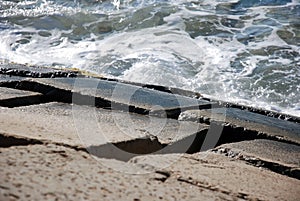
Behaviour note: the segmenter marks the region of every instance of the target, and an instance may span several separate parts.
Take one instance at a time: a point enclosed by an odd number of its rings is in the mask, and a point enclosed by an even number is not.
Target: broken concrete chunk
[[[126,160],[138,154],[144,154],[158,151],[168,145],[172,145],[166,152],[184,152],[188,150],[194,141],[199,135],[205,137],[208,126],[191,122],[182,122],[172,119],[161,118],[117,111],[113,111],[86,106],[72,105],[61,103],[46,103],[48,104],[35,105],[10,109],[4,108],[0,108],[0,133],[8,134],[13,136],[65,144],[88,149],[98,156],[109,158],[119,157],[118,154],[111,155],[112,150],[122,151],[130,154],[130,157],[122,160]]]

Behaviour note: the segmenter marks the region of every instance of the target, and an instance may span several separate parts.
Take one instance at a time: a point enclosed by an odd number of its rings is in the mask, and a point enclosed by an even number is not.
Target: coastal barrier
[[[209,99],[198,93],[167,87],[128,82],[102,77],[96,77],[80,71],[45,68],[41,67],[2,63],[0,71],[0,121],[1,185],[1,200],[64,199],[62,200],[79,199],[96,200],[100,197],[109,200],[113,199],[136,200],[158,199],[169,200],[173,197],[184,200],[218,199],[299,200],[300,158],[300,131],[299,118],[260,109]]]

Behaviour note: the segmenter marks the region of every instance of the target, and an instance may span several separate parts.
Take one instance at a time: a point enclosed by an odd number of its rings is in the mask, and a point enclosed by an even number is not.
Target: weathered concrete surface
[[[39,66],[31,66],[13,63],[9,63],[0,61],[0,84],[4,79],[1,80],[1,75],[3,79],[4,77],[8,78],[9,76],[13,76],[13,78],[36,77],[34,78],[45,77],[43,78],[50,77],[52,78],[57,77],[93,77],[98,78],[109,81],[115,81],[150,89],[154,89],[160,91],[181,95],[188,97],[196,98],[200,98],[202,96],[197,92],[189,91],[177,88],[149,84],[139,83],[109,78],[106,78],[98,74],[93,74],[93,73],[80,70],[76,69],[58,69],[50,68]]]
[[[176,162],[162,170],[156,169],[155,164],[166,163],[178,154],[167,155],[143,156],[134,158],[128,164],[111,160],[111,164],[115,162],[124,170],[114,171],[108,164],[97,161],[87,153],[62,146],[49,145],[36,145],[0,148],[0,158],[1,164],[0,168],[1,176],[0,182],[1,200],[198,200],[299,200],[299,189],[300,181],[295,179],[276,174],[266,170],[253,167],[237,161],[229,160],[224,156],[212,153],[200,153],[192,155],[182,155]],[[146,174],[140,174],[149,166],[156,171]],[[133,170],[137,174],[124,174],[129,169]]]
[[[13,108],[9,108],[0,107],[0,133],[13,136],[27,138],[31,138],[39,140],[47,140],[55,142],[68,144],[80,147],[81,143],[76,133],[76,128],[74,127],[72,118],[70,118],[71,113],[64,113],[64,110],[58,111],[60,103],[57,107],[49,107],[43,111],[30,111],[30,108],[36,108],[32,106]],[[36,107],[43,107],[37,105]]]
[[[259,139],[257,140],[245,141],[234,143],[224,144],[210,151],[222,154],[228,157],[240,160],[257,167],[266,168],[272,171],[295,178],[300,179],[300,146],[279,142],[268,140],[263,140]]]
[[[223,123],[226,123],[226,126],[230,126],[236,128],[242,128],[266,134],[270,136],[277,136],[279,140],[281,138],[288,141],[292,141],[300,144],[300,124],[279,119],[270,117],[264,115],[258,114],[244,110],[233,108],[216,108],[212,109],[196,110],[191,110],[185,111],[179,115],[179,120],[188,120],[197,122],[208,121],[215,121]]]
[[[119,109],[127,111],[131,111],[133,107],[136,110],[144,110],[147,112],[157,113],[161,116],[172,115],[178,116],[181,111],[188,109],[210,108],[215,103],[174,94],[150,89],[139,86],[131,85],[120,82],[90,78],[57,78],[53,79],[29,79],[26,81],[19,83],[19,87],[30,88],[34,88],[35,85],[39,85],[40,93],[51,94],[59,98],[68,100],[78,104],[83,104],[96,105],[102,107],[110,107],[114,109]],[[81,95],[88,97],[94,97],[97,99],[90,100],[82,99]],[[70,92],[75,93],[73,96]],[[54,93],[56,92],[60,94],[60,95]]]
[[[300,146],[270,140],[256,139],[258,140],[245,141],[234,143],[224,144],[214,149],[214,151],[218,151],[222,152],[222,150],[227,149],[231,151],[238,158],[243,155],[245,156],[258,158],[262,160],[270,161],[287,165],[294,167],[300,167]],[[230,156],[230,154],[227,155]]]
[[[115,144],[119,147],[130,152],[136,150],[147,150],[146,143],[149,147],[153,146],[156,151],[168,144],[180,143],[175,145],[178,149],[182,145],[186,145],[185,152],[192,143],[197,133],[202,132],[205,136],[208,126],[190,122],[181,122],[177,120],[153,117],[108,110],[86,106],[71,105],[62,103],[48,103],[44,104],[13,108],[0,108],[0,133],[7,135],[13,135],[18,138],[20,137],[66,144],[83,148],[93,146],[94,152],[97,147],[97,154],[101,150],[103,158],[108,155],[108,149],[112,148],[111,143]],[[145,152],[151,152],[155,150],[150,149]],[[103,147],[100,146],[109,144]],[[140,153],[140,151],[135,152]]]
[[[244,199],[249,200],[253,199],[264,200],[298,200],[300,196],[299,193],[299,187],[300,181],[296,179],[283,176],[264,169],[260,169],[235,160],[229,160],[220,155],[206,152],[202,152],[191,155],[183,155],[170,166],[165,166],[164,171],[169,172],[171,176],[175,176],[178,181],[199,187],[199,189],[209,189],[215,192],[221,192],[231,196],[231,200],[238,199]],[[135,157],[129,161],[131,162],[145,168],[146,167],[154,169],[159,168],[170,162],[176,154],[171,155],[152,155]]]

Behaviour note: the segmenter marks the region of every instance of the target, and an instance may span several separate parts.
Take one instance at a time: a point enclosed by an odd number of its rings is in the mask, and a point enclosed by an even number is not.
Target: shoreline
[[[150,84],[146,84],[117,79],[118,78],[108,78],[101,75],[96,74],[78,69],[70,69],[49,67],[39,66],[0,62],[0,75],[4,75],[20,77],[27,78],[86,78],[93,78],[102,80],[118,82],[137,86],[145,88],[153,89],[159,91],[185,96],[198,99],[201,99],[213,102],[218,102],[219,106],[225,107],[236,108],[268,116],[284,120],[300,123],[300,116],[296,116],[289,114],[264,109],[231,102],[221,100],[207,97],[197,92],[172,87]]]
[[[246,200],[298,200],[300,179],[300,133],[299,117],[293,117],[285,121],[286,116],[265,111],[203,98],[200,94],[179,89],[153,85],[146,85],[105,78],[97,78],[85,75],[79,71],[37,68],[13,64],[9,64],[6,68],[2,67],[0,71],[0,133],[1,173],[0,194],[1,200],[39,200],[43,199],[76,200],[80,199],[91,200],[112,200],[116,199],[131,200],[207,200],[211,199]]]

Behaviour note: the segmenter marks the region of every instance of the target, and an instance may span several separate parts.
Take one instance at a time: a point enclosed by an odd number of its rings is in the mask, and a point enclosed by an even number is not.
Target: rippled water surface
[[[208,96],[223,100],[264,108],[293,115],[300,116],[300,2],[296,0],[161,0],[68,0],[13,0],[9,1],[1,0],[0,5],[0,60],[9,62],[24,63],[69,68],[77,68],[112,77],[133,81],[177,87],[197,91]]]

